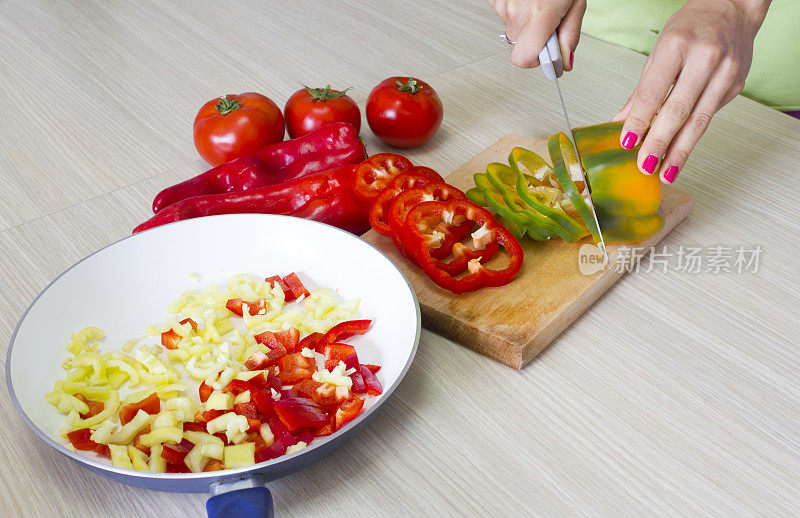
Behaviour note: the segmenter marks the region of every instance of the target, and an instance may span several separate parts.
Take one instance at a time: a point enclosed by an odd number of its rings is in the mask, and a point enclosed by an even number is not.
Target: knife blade
[[[598,240],[596,243],[603,253],[605,257],[607,266],[610,266],[610,260],[597,216],[592,197],[591,185],[588,180],[583,169],[579,154],[574,142],[571,125],[569,119],[568,113],[562,92],[559,83],[558,78],[563,75],[563,61],[558,40],[557,33],[553,31],[545,46],[539,54],[539,60],[546,77],[554,81],[563,112],[567,128],[567,137],[574,149],[580,165],[580,174],[589,194],[588,202],[587,204],[591,210],[598,233]]]

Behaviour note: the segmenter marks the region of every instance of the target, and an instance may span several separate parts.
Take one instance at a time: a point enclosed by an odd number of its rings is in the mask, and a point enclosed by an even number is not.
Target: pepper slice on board
[[[407,190],[396,196],[390,205],[387,218],[393,240],[395,244],[412,262],[416,263],[413,252],[404,248],[401,237],[407,214],[413,207],[422,202],[439,200],[444,201],[451,199],[463,199],[467,196],[457,188],[445,183],[436,182]],[[473,225],[466,222],[460,225],[441,223],[436,229],[438,233],[432,236],[436,241],[436,245],[431,250],[431,255],[438,259],[443,259],[450,255],[454,244],[461,239],[472,230]]]
[[[393,153],[378,153],[361,162],[356,168],[354,190],[355,194],[363,201],[371,202],[375,200],[383,189],[398,175],[410,171],[414,166],[406,157]]]
[[[386,220],[389,208],[392,202],[397,195],[405,191],[414,187],[420,187],[433,182],[443,182],[442,177],[432,169],[425,167],[416,167],[411,172],[401,174],[395,177],[379,195],[371,205],[369,217],[370,226],[379,233],[389,236],[391,235],[391,228]]]
[[[580,171],[581,165],[572,144],[563,132],[552,136],[548,141],[548,149],[556,178],[563,190],[569,197],[590,233],[596,242],[599,241],[599,234],[591,209],[587,204],[582,195],[585,186],[576,183],[572,180],[572,176],[579,176],[579,174],[572,174],[576,167]]]
[[[563,192],[555,178],[553,170],[540,156],[524,148],[516,147],[509,153],[509,163],[512,170],[517,174],[513,177],[500,177],[505,181],[515,187],[518,194],[527,205],[542,214],[554,220],[568,232],[582,237],[587,236],[588,232],[569,197]]]
[[[523,262],[523,249],[514,236],[497,222],[489,211],[465,199],[452,199],[448,201],[429,201],[418,204],[408,214],[402,240],[408,242],[409,247],[415,250],[419,265],[427,276],[439,286],[454,293],[462,293],[476,290],[485,286],[501,286],[510,282],[521,269]],[[429,251],[430,236],[434,232],[439,220],[449,224],[461,218],[481,226],[472,236],[477,248],[495,242],[504,247],[509,257],[507,266],[499,269],[490,269],[476,260],[469,261],[468,269],[469,273],[461,277],[453,276],[439,267]]]

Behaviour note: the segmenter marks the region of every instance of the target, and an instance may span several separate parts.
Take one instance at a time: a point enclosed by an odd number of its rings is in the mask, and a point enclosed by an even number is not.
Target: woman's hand
[[[706,130],[713,115],[741,91],[751,64],[755,35],[766,15],[770,0],[690,0],[669,19],[646,63],[638,86],[624,107],[612,120],[625,120],[620,139],[623,148],[631,149],[646,135],[638,155],[638,167],[646,174],[652,174],[658,169],[662,182],[672,184],[695,145]]]
[[[506,26],[506,33],[509,40],[517,42],[513,45],[511,56],[512,65],[522,68],[531,68],[539,66],[538,54],[544,47],[551,34],[557,28],[564,69],[568,71],[572,69],[574,51],[578,44],[583,16],[586,9],[586,0],[487,0]]]

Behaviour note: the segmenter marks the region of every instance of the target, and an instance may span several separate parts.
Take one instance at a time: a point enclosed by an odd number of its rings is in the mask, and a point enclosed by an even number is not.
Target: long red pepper
[[[153,212],[158,213],[167,207],[183,199],[199,196],[246,190],[283,182],[346,164],[357,164],[366,158],[365,150],[354,127],[347,123],[332,123],[301,137],[268,146],[252,155],[236,159],[211,169],[199,175],[161,191],[155,198],[153,204]]]
[[[345,165],[326,171],[291,180],[275,185],[269,185],[248,190],[200,196],[185,199],[172,204],[134,229],[135,233],[169,223],[204,216],[223,214],[246,213],[286,214],[325,222],[352,232],[365,231],[368,227],[368,205],[357,199],[353,193],[353,181],[356,165]]]

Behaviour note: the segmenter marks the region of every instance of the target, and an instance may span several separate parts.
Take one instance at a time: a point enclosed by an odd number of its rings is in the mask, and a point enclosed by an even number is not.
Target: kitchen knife
[[[606,265],[610,265],[610,261],[601,230],[592,198],[591,186],[585,174],[577,148],[574,143],[572,131],[567,110],[558,80],[563,74],[563,61],[558,40],[557,33],[553,32],[549,38],[545,46],[539,54],[539,58],[540,64],[547,78],[555,82],[565,119],[567,128],[567,137],[572,145],[581,165],[580,172],[583,181],[587,188],[589,194],[588,205],[592,213],[598,232],[599,241],[596,243],[604,254],[606,261]]]

